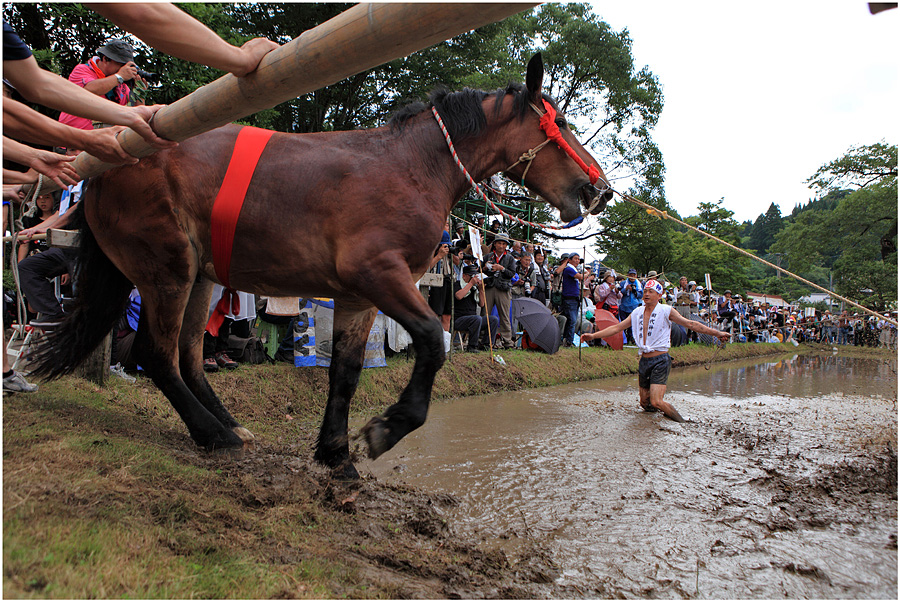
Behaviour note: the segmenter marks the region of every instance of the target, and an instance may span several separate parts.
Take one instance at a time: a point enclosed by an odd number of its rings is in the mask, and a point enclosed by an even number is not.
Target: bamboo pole
[[[540,3],[381,3],[357,5],[267,54],[256,71],[241,79],[228,74],[160,110],[153,119],[152,126],[161,137],[178,141],[206,132],[395,59],[403,57],[460,34],[497,21],[532,7]],[[141,159],[156,151],[131,129],[125,129],[119,136],[120,145],[130,154]],[[115,166],[104,162],[86,153],[81,153],[72,164],[82,178],[93,177]],[[50,182],[47,191],[55,190],[59,187]]]

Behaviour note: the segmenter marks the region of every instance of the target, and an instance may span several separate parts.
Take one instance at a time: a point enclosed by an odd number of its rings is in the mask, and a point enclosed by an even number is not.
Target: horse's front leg
[[[377,312],[376,308],[372,307],[362,310],[350,308],[335,302],[332,354],[329,376],[329,394],[315,454],[315,460],[334,469],[340,478],[357,479],[359,475],[349,458],[348,421],[350,401],[356,390],[363,364],[367,339]]]
[[[411,282],[397,283],[399,289],[389,292],[385,291],[379,307],[390,317],[398,321],[410,334],[416,354],[416,358],[411,379],[397,402],[391,406],[380,416],[373,418],[361,429],[367,440],[370,458],[375,459],[390,449],[406,435],[424,424],[426,419],[435,376],[445,360],[443,333],[440,321]]]

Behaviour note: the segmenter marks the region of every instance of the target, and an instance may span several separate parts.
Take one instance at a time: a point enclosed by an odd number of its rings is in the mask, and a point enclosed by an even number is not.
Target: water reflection
[[[743,398],[761,394],[789,395],[793,397],[811,397],[833,394],[838,392],[888,397],[897,395],[897,361],[817,355],[795,355],[768,362],[741,361],[716,365],[706,372],[706,378],[698,378],[693,370],[684,371],[670,379],[670,388],[677,388],[683,384],[685,391],[707,395],[724,394],[737,398]]]

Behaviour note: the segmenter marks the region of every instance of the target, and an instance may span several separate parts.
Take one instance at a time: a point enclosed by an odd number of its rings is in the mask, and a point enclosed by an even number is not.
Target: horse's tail
[[[73,228],[81,228],[81,238],[75,286],[75,299],[61,323],[41,337],[30,366],[33,374],[48,379],[54,379],[73,372],[97,348],[121,317],[127,305],[129,294],[133,286],[126,276],[114,265],[101,249],[87,224],[81,202],[73,208]]]

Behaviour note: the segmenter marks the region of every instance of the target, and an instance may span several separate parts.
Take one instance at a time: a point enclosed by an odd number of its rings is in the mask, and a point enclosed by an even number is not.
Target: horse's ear
[[[541,53],[536,53],[530,60],[527,66],[526,79],[526,87],[530,95],[534,101],[540,100],[541,96],[542,83],[544,71],[542,57]]]

